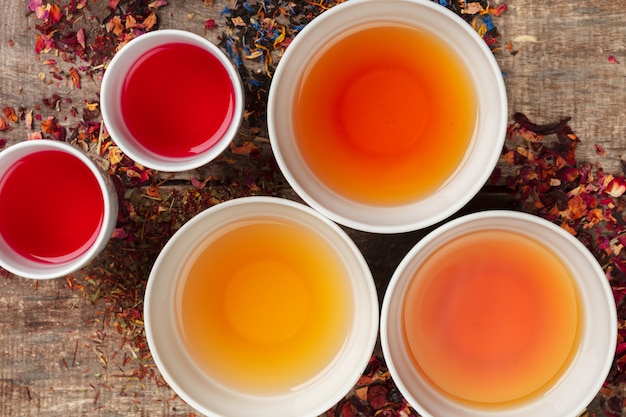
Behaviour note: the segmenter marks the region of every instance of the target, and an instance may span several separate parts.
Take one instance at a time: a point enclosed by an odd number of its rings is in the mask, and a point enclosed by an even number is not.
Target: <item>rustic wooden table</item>
[[[127,340],[116,331],[104,329],[101,316],[104,300],[93,303],[67,279],[37,282],[6,274],[0,280],[0,415],[17,417],[82,415],[97,416],[189,416],[195,412],[156,377],[143,378],[131,373],[135,353]],[[575,0],[555,0],[544,2],[529,0],[506,0],[506,12],[493,20],[501,33],[495,55],[505,75],[511,113],[522,112],[537,122],[554,122],[565,116],[572,116],[570,125],[581,140],[577,160],[601,163],[606,171],[621,173],[621,157],[626,148],[626,9],[623,1]],[[98,100],[99,78],[83,78],[80,90],[70,82],[54,80],[45,60],[60,57],[35,54],[36,17],[28,11],[28,0],[3,0],[0,5],[0,107],[35,109],[45,117],[54,116],[61,124],[69,126],[82,116],[73,114],[67,98],[78,108]],[[349,231],[366,256],[372,268],[381,296],[395,266],[413,244],[423,235],[424,231],[395,236],[381,236]],[[217,31],[205,31],[205,21],[215,19],[220,30],[220,13],[228,3],[218,0],[211,6],[200,0],[172,0],[158,11],[159,27],[184,29],[215,39]],[[511,207],[513,202],[503,193],[486,188],[464,211],[493,207]],[[37,129],[22,122],[0,132],[7,146],[24,140]],[[83,16],[106,16],[107,0],[90,0]],[[61,98],[59,107],[46,107],[41,100],[56,94]],[[602,415],[599,395],[587,410],[590,415]],[[241,132],[253,138],[259,147],[266,146],[262,133]],[[293,193],[285,186],[283,197],[294,198]],[[607,151],[601,156],[594,145],[599,145]],[[512,168],[501,162],[502,171],[510,172]],[[91,19],[88,25],[98,25],[97,19]]]

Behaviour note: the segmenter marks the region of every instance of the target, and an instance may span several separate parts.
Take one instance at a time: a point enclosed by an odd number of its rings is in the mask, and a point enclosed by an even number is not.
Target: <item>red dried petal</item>
[[[128,238],[128,233],[122,228],[117,228],[113,230],[113,232],[111,238],[116,239],[125,239],[127,236]]]
[[[587,214],[587,205],[584,200],[580,195],[578,195],[571,198],[568,202],[569,214],[569,218],[573,220],[579,219]]]
[[[563,168],[557,172],[557,176],[560,180],[568,182],[572,182],[578,178],[579,176],[579,171],[577,168],[571,167],[565,167]]]
[[[499,16],[506,11],[507,7],[505,3],[501,3],[503,4],[499,4],[495,10],[494,9],[490,9],[491,13],[492,13],[496,16]]]
[[[10,129],[10,127],[8,123],[4,118],[0,117],[0,131],[4,131]]]
[[[168,4],[166,0],[155,0],[148,4],[148,8],[153,9],[157,9],[161,7],[165,6]]]
[[[241,146],[237,146],[233,144],[231,144],[231,151],[235,154],[250,155],[254,155],[259,152],[260,152],[259,148],[253,143],[250,141],[246,141]]]
[[[214,19],[209,19],[205,21],[204,26],[205,30],[208,30],[216,28],[216,23]]]
[[[16,112],[14,108],[12,107],[6,107],[2,110],[5,116],[9,122],[15,123],[18,121],[18,117]]]
[[[83,28],[82,28],[77,32],[76,37],[77,41],[83,49],[83,51],[86,47],[85,40],[85,33]]]
[[[81,89],[81,85],[80,76],[76,68],[73,67],[69,69],[70,79],[74,85],[77,89]]]
[[[622,196],[626,190],[626,179],[622,176],[613,178],[606,188],[606,193],[615,198]]]
[[[28,6],[29,10],[33,11],[33,12],[37,10],[38,8],[43,6],[42,0],[29,0],[28,2]]]
[[[204,182],[199,181],[196,177],[192,177],[191,182],[194,187],[198,189],[203,189],[206,185],[206,183]]]
[[[54,24],[59,22],[62,18],[63,14],[60,8],[57,4],[48,4],[47,6],[49,14],[50,23]]]
[[[382,408],[388,404],[387,397],[389,390],[385,385],[381,384],[375,384],[368,387],[367,393],[367,398],[368,402],[373,409],[378,410]]]

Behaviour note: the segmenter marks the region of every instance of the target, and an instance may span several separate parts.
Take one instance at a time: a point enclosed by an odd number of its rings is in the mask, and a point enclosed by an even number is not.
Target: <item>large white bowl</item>
[[[334,221],[352,228],[377,233],[396,233],[420,229],[434,224],[446,218],[464,206],[484,185],[498,161],[504,142],[508,120],[506,92],[501,71],[491,52],[484,41],[468,23],[446,8],[427,0],[350,0],[328,10],[308,24],[289,46],[279,62],[270,89],[268,104],[268,125],[271,144],[279,166],[290,184],[305,202]],[[413,202],[389,206],[364,204],[339,195],[319,180],[308,166],[300,152],[294,132],[293,121],[294,96],[301,78],[310,62],[317,54],[344,34],[353,32],[358,28],[390,23],[413,27],[438,35],[464,62],[470,74],[477,96],[477,121],[470,145],[461,164],[451,177],[434,194]]]
[[[377,338],[379,312],[376,291],[369,268],[356,246],[338,226],[303,204],[272,197],[244,197],[219,204],[199,214],[177,231],[161,252],[152,270],[147,287],[144,306],[146,333],[150,349],[158,368],[177,394],[191,406],[209,416],[252,417],[315,417],[327,411],[350,391],[361,375],[370,359]],[[191,253],[212,233],[231,223],[258,217],[285,219],[296,222],[316,232],[340,255],[348,272],[347,279],[352,290],[353,318],[344,345],[322,373],[299,389],[275,395],[253,395],[222,386],[216,379],[202,372],[185,349],[177,323],[175,301],[178,278]]]
[[[617,334],[616,307],[610,286],[598,262],[578,240],[561,228],[539,217],[523,213],[493,210],[469,215],[451,221],[436,229],[419,242],[404,258],[393,275],[384,298],[381,316],[381,337],[383,352],[392,377],[403,395],[423,416],[448,417],[577,417],[593,399],[606,379],[614,357]],[[578,348],[569,366],[547,392],[519,403],[493,408],[454,401],[440,391],[433,388],[421,373],[416,370],[404,341],[402,319],[404,298],[413,276],[422,263],[437,249],[460,235],[480,230],[504,230],[524,235],[541,243],[551,249],[569,268],[578,289],[582,313],[581,321],[582,325]]]

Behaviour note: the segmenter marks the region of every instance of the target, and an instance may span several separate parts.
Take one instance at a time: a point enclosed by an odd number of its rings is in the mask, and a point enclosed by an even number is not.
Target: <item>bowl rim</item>
[[[306,205],[279,197],[248,196],[222,202],[203,211],[181,227],[167,243],[156,260],[149,278],[144,298],[144,317],[147,340],[157,367],[165,379],[182,399],[198,411],[211,416],[223,415],[249,417],[272,415],[278,417],[305,416],[316,417],[326,411],[343,398],[355,384],[369,362],[378,336],[379,314],[378,296],[371,272],[357,246],[341,228]],[[267,396],[238,393],[229,388],[221,388],[215,383],[202,376],[183,377],[179,367],[187,367],[191,359],[186,355],[181,342],[172,342],[174,331],[171,323],[164,325],[160,318],[174,307],[173,295],[162,296],[177,285],[168,273],[177,269],[173,267],[162,273],[162,268],[174,262],[171,258],[179,255],[172,249],[190,234],[201,236],[184,247],[195,246],[207,236],[203,228],[210,232],[224,226],[212,222],[226,220],[232,221],[257,216],[261,213],[265,216],[277,207],[281,209],[277,216],[298,221],[305,217],[312,219],[323,233],[331,233],[350,252],[341,254],[359,270],[348,267],[352,275],[347,278],[352,284],[356,311],[350,333],[343,347],[320,377],[316,377],[300,390],[290,393]],[[327,385],[329,373],[332,377],[335,390],[324,398],[312,398],[309,391]],[[205,382],[202,396],[187,392],[190,386],[201,381]],[[340,369],[338,375],[333,374],[337,363],[343,363],[349,361],[350,372]],[[226,403],[238,405],[227,413],[223,409]],[[187,357],[173,362],[171,352]],[[209,397],[219,396],[221,405],[217,406]]]
[[[110,177],[98,164],[96,159],[69,143],[48,139],[37,139],[19,142],[0,152],[0,165],[10,159],[18,160],[35,152],[50,150],[60,151],[70,155],[80,161],[91,173],[97,182],[103,201],[103,216],[96,239],[90,247],[78,256],[70,260],[56,264],[43,264],[25,259],[21,262],[14,262],[1,256],[2,252],[0,250],[0,263],[3,268],[16,275],[31,279],[45,280],[59,278],[77,271],[95,258],[108,242],[116,224],[118,209],[117,195]],[[2,248],[10,251],[5,242],[0,238]]]
[[[112,58],[104,73],[100,89],[101,94],[100,105],[104,124],[116,145],[133,160],[149,168],[166,172],[177,172],[199,168],[209,163],[226,150],[239,131],[243,118],[245,103],[245,94],[242,81],[237,70],[227,55],[215,44],[208,39],[190,31],[179,29],[160,29],[150,32],[144,33],[132,39],[119,50]],[[128,139],[125,127],[119,127],[124,123],[119,121],[119,95],[117,94],[125,76],[125,68],[135,62],[136,58],[128,59],[138,53],[142,54],[157,45],[168,43],[182,43],[198,46],[216,58],[227,72],[234,92],[234,110],[231,121],[225,133],[215,144],[205,151],[195,155],[180,158],[158,155]]]
[[[291,186],[306,203],[337,223],[359,230],[376,233],[401,233],[425,228],[445,219],[460,209],[475,196],[489,178],[499,159],[508,126],[507,97],[503,76],[495,57],[485,42],[469,24],[447,8],[427,0],[352,0],[335,6],[314,19],[296,36],[279,61],[270,88],[268,100],[268,129],[271,146],[280,169]],[[480,138],[485,142],[478,153],[478,146],[472,144],[461,167],[453,176],[456,182],[464,181],[464,185],[453,189],[449,185],[450,181],[443,185],[441,193],[418,201],[396,206],[371,205],[348,200],[317,181],[300,156],[295,156],[292,125],[288,122],[293,89],[306,63],[316,54],[309,49],[314,45],[327,44],[323,40],[352,27],[345,24],[340,28],[336,27],[342,16],[348,16],[347,20],[356,27],[388,18],[394,24],[407,9],[432,14],[449,23],[475,51],[479,51],[481,67],[488,68],[488,75],[474,71],[472,77],[488,77],[490,92],[477,91],[477,95],[488,94],[496,99],[487,104],[494,109],[488,117],[479,114],[474,141],[479,130],[489,129],[489,138]],[[467,178],[468,165],[467,158],[469,154],[482,160],[471,165],[471,180]],[[354,13],[365,16],[358,20],[354,17]],[[487,91],[483,82],[479,89]],[[450,45],[457,50],[462,50],[460,46]],[[381,17],[381,9],[387,14]],[[436,206],[427,210],[427,205]],[[367,211],[367,216],[359,214]]]
[[[391,279],[383,298],[380,329],[382,350],[391,375],[403,396],[425,417],[438,415],[419,401],[420,395],[430,396],[435,390],[425,394],[416,390],[410,383],[404,381],[405,369],[400,367],[403,360],[395,361],[392,352],[403,352],[406,356],[406,350],[391,343],[396,339],[398,324],[392,321],[403,307],[394,307],[394,303],[402,303],[402,292],[411,280],[405,273],[415,270],[416,266],[412,264],[414,258],[425,252],[430,253],[446,241],[454,237],[456,229],[465,227],[464,232],[476,230],[506,230],[521,234],[538,241],[531,231],[541,229],[562,241],[564,246],[575,250],[575,254],[568,255],[572,260],[575,255],[580,261],[588,264],[588,269],[593,271],[593,276],[583,275],[575,270],[571,270],[580,292],[581,302],[588,302],[589,298],[582,287],[595,289],[596,303],[592,308],[583,309],[584,320],[593,315],[602,316],[603,320],[591,323],[584,322],[579,348],[569,367],[557,382],[542,397],[536,398],[515,407],[489,409],[477,407],[465,407],[460,403],[451,402],[442,394],[434,393],[456,411],[447,410],[445,415],[451,417],[473,417],[492,416],[519,417],[529,415],[539,415],[548,417],[577,416],[588,406],[602,386],[612,366],[617,337],[617,313],[611,288],[602,269],[592,254],[579,240],[559,226],[540,217],[528,213],[509,210],[486,210],[461,216],[433,230],[415,245],[401,261]],[[590,366],[583,356],[591,356],[589,346],[595,349],[594,362],[599,366],[588,371],[594,374],[581,381],[571,382],[572,368]],[[546,402],[546,397],[551,402],[552,412],[533,408],[542,401]],[[575,397],[564,395],[575,384],[585,392]],[[506,226],[509,221],[527,225],[528,229],[521,230]],[[564,263],[569,263],[565,258],[566,251],[561,248],[554,248],[555,254],[563,259]],[[473,223],[479,224],[475,229],[469,229]],[[593,332],[603,337],[599,338],[592,337]],[[571,381],[563,388],[564,380]],[[496,226],[488,226],[495,221]],[[551,397],[558,396],[558,401]]]

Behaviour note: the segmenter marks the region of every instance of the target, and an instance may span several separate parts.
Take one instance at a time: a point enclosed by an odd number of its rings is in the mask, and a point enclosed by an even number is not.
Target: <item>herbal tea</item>
[[[460,236],[431,254],[415,274],[408,289],[404,303],[404,328],[406,341],[417,368],[441,390],[454,397],[473,402],[496,404],[522,400],[546,391],[562,374],[576,351],[582,321],[576,286],[568,269],[552,251],[532,239],[513,232],[498,230],[484,230]]]
[[[74,259],[84,253],[95,241],[102,225],[104,213],[104,201],[98,181],[91,170],[80,160],[66,152],[54,150],[46,150],[22,157],[5,174],[0,180],[0,236],[16,253],[28,259],[44,263],[60,263]]]
[[[124,122],[136,141],[149,150],[161,156],[174,157],[184,157],[196,155],[210,149],[224,134],[232,121],[235,107],[235,94],[231,80],[222,63],[209,52],[198,46],[182,43],[170,43],[155,48],[140,58],[130,69],[124,81],[121,98],[121,105]]]
[[[408,27],[391,25],[365,28],[336,41],[311,62],[294,96],[294,129],[300,151],[307,165],[322,182],[339,194],[364,203],[385,205],[416,200],[428,195],[441,186],[455,171],[460,164],[472,138],[477,116],[477,100],[469,71],[448,44],[427,32]]]
[[[177,297],[178,322],[186,348],[198,366],[222,384],[237,390],[257,394],[284,393],[296,389],[321,373],[337,354],[345,342],[353,315],[351,290],[342,261],[325,240],[309,228],[294,222],[276,218],[259,218],[240,221],[219,231],[199,248],[184,270]]]

